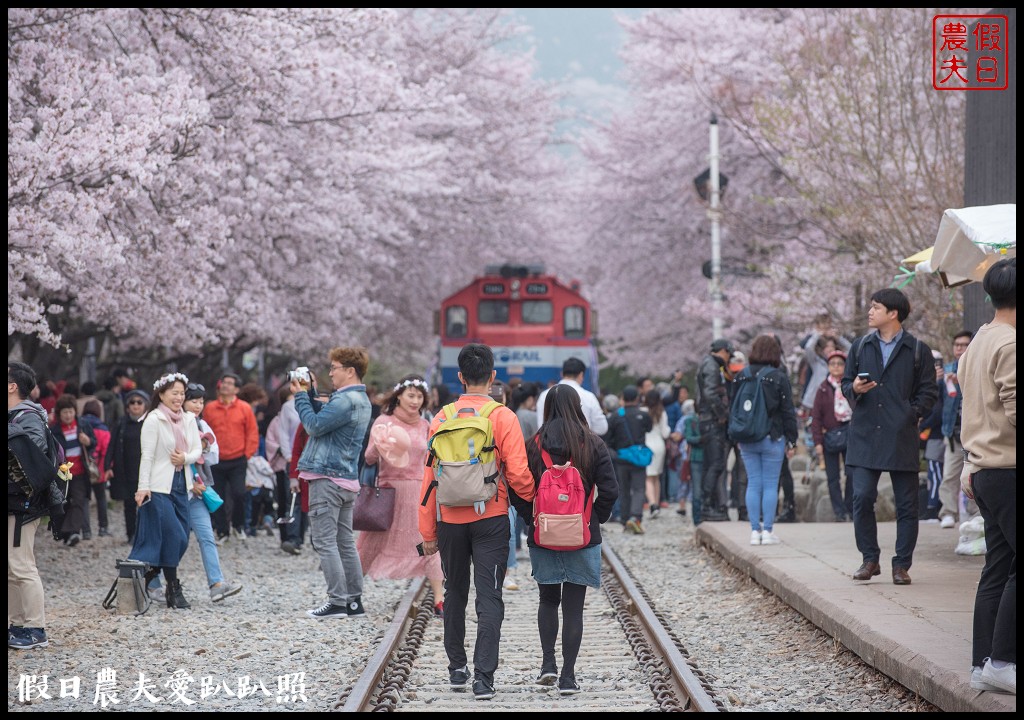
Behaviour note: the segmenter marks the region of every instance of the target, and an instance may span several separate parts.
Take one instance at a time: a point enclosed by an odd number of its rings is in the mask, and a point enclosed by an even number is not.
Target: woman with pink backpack
[[[618,485],[609,450],[601,438],[590,430],[581,406],[580,396],[571,385],[556,385],[547,392],[542,429],[526,441],[529,464],[537,489],[537,496],[532,504],[512,495],[512,501],[526,523],[533,577],[539,586],[538,626],[542,651],[541,667],[536,683],[543,688],[557,685],[560,695],[571,695],[581,692],[575,677],[575,664],[583,637],[583,609],[587,587],[600,588],[601,542],[600,525],[608,520],[618,495]],[[562,608],[562,668],[559,674],[555,653],[555,643],[559,633],[558,608]]]

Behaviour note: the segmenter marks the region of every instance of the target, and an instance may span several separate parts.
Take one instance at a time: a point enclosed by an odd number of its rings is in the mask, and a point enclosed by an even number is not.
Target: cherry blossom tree
[[[24,10],[9,12],[9,334],[55,343],[106,332],[120,354],[145,351],[179,359],[223,347],[243,349],[256,345],[301,358],[338,343],[364,343],[398,363],[422,363],[432,348],[430,311],[445,294],[513,246],[528,252],[542,241],[543,207],[564,168],[546,150],[558,113],[553,92],[533,78],[530,56],[500,46],[515,30],[496,12],[353,10]]]
[[[623,53],[634,104],[581,141],[592,184],[584,241],[597,258],[588,276],[597,283],[606,347],[637,371],[662,371],[703,355],[710,340],[710,302],[700,266],[710,257],[708,225],[691,179],[707,166],[709,115],[716,113],[721,131],[721,171],[729,176],[722,226],[727,335],[740,342],[761,331],[778,331],[788,345],[824,309],[850,334],[862,330],[864,296],[891,283],[901,258],[929,245],[943,208],[958,205],[962,160],[962,97],[931,91],[929,34],[906,32],[908,27],[928,27],[929,13],[905,10],[769,10],[660,10],[625,23],[629,38]],[[917,309],[915,330],[927,337],[943,336],[942,322],[950,314],[948,297],[933,284],[917,281],[907,288]],[[898,68],[882,78],[864,68]]]

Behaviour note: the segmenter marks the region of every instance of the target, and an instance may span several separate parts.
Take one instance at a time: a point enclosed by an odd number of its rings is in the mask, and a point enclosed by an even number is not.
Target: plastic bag
[[[959,543],[956,545],[955,553],[959,555],[984,555],[987,551],[984,535],[984,522],[982,517],[979,515],[962,522],[959,527],[960,533]]]

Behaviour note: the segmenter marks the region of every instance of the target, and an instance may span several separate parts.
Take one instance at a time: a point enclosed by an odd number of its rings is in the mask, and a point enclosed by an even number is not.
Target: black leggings
[[[565,677],[573,677],[575,664],[581,644],[583,632],[583,615],[584,603],[587,586],[567,582],[562,584],[539,584],[538,626],[543,656],[542,669],[555,668],[555,642],[559,631],[558,610],[560,603],[562,607],[562,647],[563,665],[561,675]]]

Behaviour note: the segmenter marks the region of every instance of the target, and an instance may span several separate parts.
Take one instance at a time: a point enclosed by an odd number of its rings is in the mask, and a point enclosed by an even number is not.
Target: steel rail
[[[415,578],[396,609],[394,617],[377,648],[352,688],[336,702],[332,709],[348,712],[366,712],[375,710],[371,703],[375,692],[388,665],[396,651],[405,639],[408,626],[412,623],[419,611],[418,607],[428,588],[425,578]]]
[[[683,709],[690,711],[705,712],[719,712],[720,708],[708,694],[702,683],[692,671],[687,660],[676,645],[675,639],[670,635],[619,558],[607,543],[602,543],[602,554],[606,563],[625,593],[631,605],[631,611],[638,620],[645,637],[658,654],[669,670],[667,681],[674,686],[678,698],[690,700]]]

